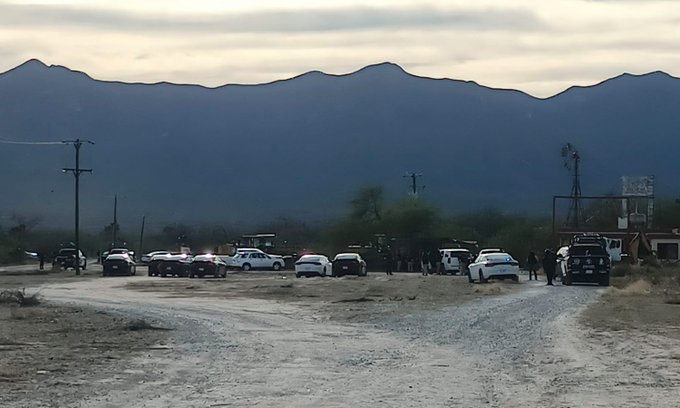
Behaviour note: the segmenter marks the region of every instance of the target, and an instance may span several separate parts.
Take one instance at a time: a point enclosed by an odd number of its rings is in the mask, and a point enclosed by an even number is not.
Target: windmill
[[[582,218],[581,193],[579,168],[580,160],[580,156],[578,152],[572,144],[568,143],[561,149],[561,155],[564,160],[564,165],[572,174],[573,179],[572,184],[570,197],[571,197],[567,218],[566,225],[575,229],[579,229],[579,223]]]

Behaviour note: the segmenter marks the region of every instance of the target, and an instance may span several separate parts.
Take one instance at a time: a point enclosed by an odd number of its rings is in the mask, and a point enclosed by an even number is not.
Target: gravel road
[[[220,407],[227,406],[292,407],[396,407],[583,407],[674,406],[679,394],[680,379],[670,370],[663,374],[662,387],[653,387],[653,382],[631,382],[630,378],[642,378],[656,370],[654,365],[633,364],[610,351],[614,346],[577,325],[577,314],[603,291],[596,287],[547,287],[538,283],[526,283],[520,292],[430,311],[415,311],[398,316],[376,314],[368,324],[339,324],[311,307],[251,298],[228,299],[172,297],[124,289],[127,278],[74,282],[42,288],[42,293],[53,301],[94,307],[159,320],[176,329],[168,351],[149,355],[109,385],[108,390],[89,397],[82,407]]]

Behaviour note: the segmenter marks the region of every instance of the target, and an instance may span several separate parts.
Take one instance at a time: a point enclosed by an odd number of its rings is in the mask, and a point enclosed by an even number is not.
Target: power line
[[[61,145],[66,143],[62,141],[23,141],[13,140],[2,138],[0,138],[0,143],[5,144],[29,145]]]

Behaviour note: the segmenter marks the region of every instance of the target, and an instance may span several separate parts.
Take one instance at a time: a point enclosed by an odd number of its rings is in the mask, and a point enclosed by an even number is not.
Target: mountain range
[[[96,142],[81,148],[81,167],[94,169],[92,174],[81,175],[81,207],[83,228],[99,229],[110,222],[114,194],[118,194],[120,222],[138,222],[143,213],[159,225],[172,222],[260,224],[280,216],[306,220],[326,219],[342,213],[355,190],[366,185],[383,185],[390,200],[406,196],[410,185],[405,172],[421,172],[422,197],[449,214],[487,206],[513,212],[549,214],[553,194],[569,194],[570,177],[559,154],[567,141],[577,148],[582,159],[582,185],[584,194],[620,193],[620,176],[656,175],[658,195],[675,196],[680,190],[676,182],[680,139],[680,80],[661,71],[640,75],[624,74],[589,87],[574,87],[544,100],[516,90],[487,88],[474,82],[413,76],[394,63],[376,64],[347,75],[329,75],[316,70],[290,79],[259,85],[227,85],[215,88],[167,83],[146,84],[98,81],[81,72],[32,60],[0,75],[0,139],[26,142],[86,139]],[[41,217],[43,224],[58,226],[72,225],[74,179],[60,169],[74,166],[74,148],[67,145],[0,144],[0,148],[0,182],[6,187],[0,202],[0,225],[7,225],[12,214]]]

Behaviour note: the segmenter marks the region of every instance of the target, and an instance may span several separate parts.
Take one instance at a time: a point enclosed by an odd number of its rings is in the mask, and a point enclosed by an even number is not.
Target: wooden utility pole
[[[79,161],[80,159],[80,148],[84,143],[95,144],[91,141],[77,139],[72,141],[63,141],[64,144],[72,144],[75,149],[75,168],[63,168],[62,172],[72,172],[75,177],[75,238],[74,242],[75,246],[75,271],[76,275],[80,275],[80,257],[79,234],[79,178],[81,173],[91,173],[93,169],[81,169]]]

